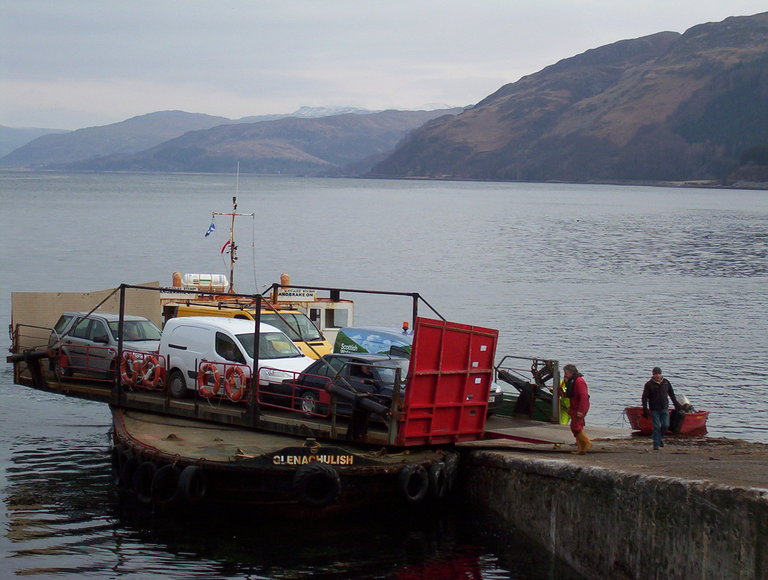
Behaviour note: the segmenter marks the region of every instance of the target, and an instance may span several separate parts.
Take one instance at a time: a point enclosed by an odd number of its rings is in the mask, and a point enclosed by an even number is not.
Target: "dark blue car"
[[[295,381],[285,381],[286,394],[290,389],[292,399],[300,410],[309,415],[325,415],[328,411],[327,405],[329,398],[327,394],[330,388],[337,396],[337,414],[350,415],[352,411],[352,399],[362,396],[388,408],[391,402],[399,369],[400,394],[408,372],[409,360],[405,358],[373,354],[328,354],[314,362],[301,373]]]

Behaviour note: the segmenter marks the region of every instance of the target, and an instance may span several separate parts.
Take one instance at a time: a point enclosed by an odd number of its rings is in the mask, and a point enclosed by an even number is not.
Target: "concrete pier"
[[[768,576],[768,446],[726,439],[668,439],[662,451],[652,451],[648,438],[631,440],[595,442],[592,451],[584,456],[571,455],[572,446],[540,446],[510,442],[491,444],[475,443],[462,447],[462,471],[470,501],[498,526],[512,527],[547,548],[587,578],[648,579],[722,579],[765,580]]]

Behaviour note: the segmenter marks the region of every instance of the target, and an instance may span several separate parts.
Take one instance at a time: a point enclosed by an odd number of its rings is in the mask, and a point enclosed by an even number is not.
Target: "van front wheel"
[[[187,397],[188,393],[184,377],[180,371],[176,370],[171,372],[168,384],[169,391],[172,397],[178,399],[182,399]]]

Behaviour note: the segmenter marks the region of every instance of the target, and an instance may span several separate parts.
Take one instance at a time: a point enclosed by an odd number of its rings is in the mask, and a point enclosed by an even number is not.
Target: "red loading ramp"
[[[426,318],[417,318],[411,355],[409,375],[398,432],[398,444],[405,446],[451,443],[481,439],[484,435],[487,405],[493,374],[493,366],[498,334],[498,330]]]

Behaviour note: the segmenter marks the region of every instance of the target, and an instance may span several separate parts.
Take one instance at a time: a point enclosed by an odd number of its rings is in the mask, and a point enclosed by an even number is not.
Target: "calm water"
[[[499,354],[532,355],[576,363],[589,383],[593,402],[587,423],[623,427],[622,408],[637,403],[652,366],[661,365],[678,394],[685,394],[697,408],[711,410],[709,434],[767,442],[765,387],[768,382],[768,192],[562,185],[447,183],[240,177],[238,211],[255,214],[236,223],[240,252],[237,291],[260,291],[287,271],[295,284],[419,292],[447,319],[500,329]],[[107,456],[109,413],[104,406],[13,388],[10,367],[0,371],[0,490],[3,500],[0,575],[113,577],[138,576],[292,578],[314,575],[381,578],[438,575],[449,578],[565,577],[546,557],[514,539],[482,534],[458,513],[429,522],[358,521],[321,529],[221,518],[210,523],[170,521],[126,508],[113,497]],[[213,211],[230,211],[235,176],[177,175],[73,175],[0,173],[0,324],[7,328],[12,291],[80,291],[153,281],[170,283],[171,272],[225,272],[220,251],[229,225],[218,217],[216,235],[204,238]],[[410,301],[362,296],[356,300],[358,323],[396,325],[410,317]],[[0,344],[5,351],[10,341],[3,331]]]

